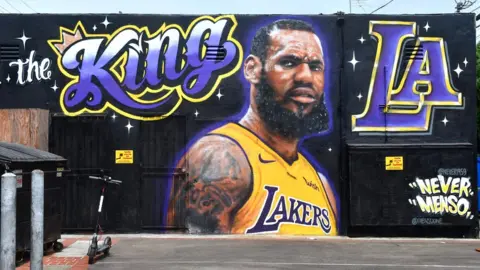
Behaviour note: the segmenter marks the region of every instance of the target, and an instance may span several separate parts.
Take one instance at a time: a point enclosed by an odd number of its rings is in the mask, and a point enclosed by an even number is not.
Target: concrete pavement
[[[341,237],[327,238],[260,236],[251,237],[239,236],[218,236],[160,235],[112,235],[113,239],[118,239],[117,244],[112,248],[110,256],[100,259],[88,269],[260,269],[414,269],[480,269],[480,253],[474,250],[480,246],[480,241],[476,239],[407,239],[395,238],[391,239],[379,238],[362,239]]]
[[[91,237],[74,237],[62,235],[62,239],[59,239],[59,242],[62,242],[64,246],[63,250],[59,252],[55,252],[52,250],[46,250],[46,251],[43,257],[43,269],[46,270],[84,270],[88,269],[88,258],[86,255],[88,249],[89,243],[88,239]],[[28,253],[26,253],[24,259],[16,268],[18,270],[30,269],[30,263]]]

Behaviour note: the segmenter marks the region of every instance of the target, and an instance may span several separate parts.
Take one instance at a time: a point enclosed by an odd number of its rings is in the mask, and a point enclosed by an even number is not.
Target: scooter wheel
[[[53,246],[53,250],[56,252],[61,252],[59,251],[63,250],[64,246],[63,243],[57,241],[55,242],[54,242]]]
[[[92,264],[94,263],[94,259],[96,254],[96,249],[92,248],[92,246],[90,246],[88,250],[88,254],[87,252],[88,258],[88,264]]]
[[[110,237],[107,236],[104,240],[104,243],[103,243],[105,247],[109,247],[105,249],[103,253],[106,255],[108,255],[110,250],[111,245],[112,247],[112,242]]]
[[[112,246],[112,242],[111,237],[107,236],[104,240],[104,245],[107,246],[111,247]]]

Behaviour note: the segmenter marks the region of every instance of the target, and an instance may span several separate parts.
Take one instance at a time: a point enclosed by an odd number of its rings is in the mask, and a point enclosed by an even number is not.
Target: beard
[[[322,94],[318,103],[314,105],[310,113],[304,113],[304,108],[308,105],[296,102],[298,107],[298,112],[294,112],[282,106],[283,105],[290,101],[287,93],[282,100],[278,101],[275,100],[275,90],[267,83],[265,76],[262,76],[260,83],[256,85],[258,90],[255,99],[260,117],[263,121],[270,132],[277,134],[289,139],[299,138],[321,132],[328,129],[329,125],[329,118],[328,111],[324,102],[324,94]],[[296,84],[293,89],[299,86]]]

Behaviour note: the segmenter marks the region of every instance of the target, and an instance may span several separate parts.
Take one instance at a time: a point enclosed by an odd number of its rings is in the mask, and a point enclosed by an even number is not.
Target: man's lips
[[[316,97],[315,93],[312,88],[304,87],[298,87],[300,88],[296,88],[289,93],[289,98],[296,101],[300,103],[305,103],[307,104],[315,102],[317,100]]]

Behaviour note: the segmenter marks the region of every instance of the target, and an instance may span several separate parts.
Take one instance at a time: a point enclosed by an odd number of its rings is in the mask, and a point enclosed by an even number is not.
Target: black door
[[[108,119],[102,116],[76,117],[58,116],[52,115],[49,135],[49,151],[62,156],[68,160],[68,166],[71,172],[65,173],[63,186],[62,199],[62,212],[63,218],[62,227],[64,231],[93,230],[96,223],[97,214],[101,182],[97,180],[92,180],[87,177],[90,175],[97,175],[100,169],[105,169],[108,173],[109,161],[113,160],[112,139],[111,129],[108,126]],[[114,222],[108,215],[115,215],[115,210],[104,209],[102,217],[102,227],[110,227]],[[108,208],[107,203],[103,208]]]
[[[186,130],[187,124],[187,119],[185,116],[175,115],[159,121],[145,122],[140,122],[140,142],[139,146],[141,162],[140,167],[141,172],[140,187],[141,193],[140,197],[141,219],[142,229],[155,230],[163,229],[167,228],[164,219],[169,192],[168,183],[174,176],[172,174],[177,178],[183,175],[175,162],[178,154],[185,147],[187,138]]]

